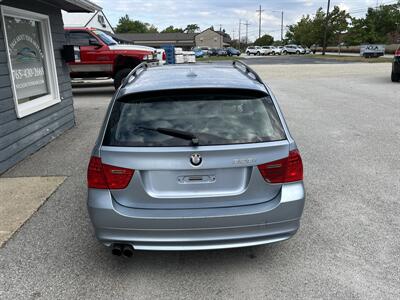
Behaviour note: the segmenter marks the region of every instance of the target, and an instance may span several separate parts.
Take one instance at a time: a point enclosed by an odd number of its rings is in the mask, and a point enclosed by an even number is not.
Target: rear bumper
[[[96,236],[101,242],[108,246],[114,243],[129,243],[136,249],[145,250],[203,250],[241,247],[258,245],[286,240],[296,233],[299,227],[301,214],[303,210],[305,196],[303,183],[291,183],[283,186],[281,191],[275,199],[261,204],[236,207],[211,209],[173,210],[137,209],[124,207],[115,202],[107,190],[89,190],[88,201],[88,210],[95,230]]]

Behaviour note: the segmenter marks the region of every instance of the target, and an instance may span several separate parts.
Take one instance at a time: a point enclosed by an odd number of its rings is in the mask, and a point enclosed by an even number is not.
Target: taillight
[[[396,49],[395,55],[396,57],[400,57],[400,49],[398,49],[397,51]]]
[[[103,189],[123,189],[127,187],[134,173],[134,170],[105,164],[102,163],[101,158],[92,156],[90,160],[88,168],[87,177],[88,188]]]
[[[289,156],[283,159],[278,160],[264,164],[258,166],[259,171],[266,182],[271,183],[283,183],[299,181],[303,180],[303,169],[302,160],[300,154],[298,150],[293,150],[289,152]]]
[[[166,52],[163,52],[162,55],[162,60],[165,61],[166,59]]]

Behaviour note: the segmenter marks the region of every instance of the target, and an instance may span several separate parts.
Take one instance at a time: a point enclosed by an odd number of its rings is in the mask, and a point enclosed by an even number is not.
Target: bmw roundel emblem
[[[202,158],[200,154],[194,153],[196,154],[192,154],[190,158],[190,161],[193,166],[199,166],[202,162]]]

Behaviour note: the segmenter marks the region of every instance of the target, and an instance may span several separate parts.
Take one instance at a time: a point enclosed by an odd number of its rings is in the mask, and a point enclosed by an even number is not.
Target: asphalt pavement
[[[277,244],[230,250],[186,252],[136,252],[132,259],[112,256],[109,250],[96,241],[86,210],[85,172],[91,150],[113,91],[113,87],[106,84],[76,85],[74,92],[77,126],[67,132],[2,176],[65,176],[66,180],[48,200],[0,250],[0,299],[195,299],[398,299],[400,294],[400,217],[399,213],[400,177],[400,163],[398,151],[400,147],[400,84],[390,83],[390,64],[377,64],[315,64],[254,66],[276,94],[292,133],[295,137],[303,157],[307,198],[300,231],[291,239]]]

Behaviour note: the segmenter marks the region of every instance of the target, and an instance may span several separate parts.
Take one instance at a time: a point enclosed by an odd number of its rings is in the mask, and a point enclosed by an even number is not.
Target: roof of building
[[[207,31],[212,31],[218,34],[223,36],[223,42],[228,43],[232,42],[231,41],[231,39],[230,35],[223,31],[217,31],[212,29],[212,27],[210,27],[206,29],[201,32],[196,34],[197,35],[199,35]]]
[[[87,25],[97,12],[81,13],[70,13],[63,11],[62,10],[62,14],[64,25],[64,27],[86,27]]]
[[[194,40],[194,38],[196,34],[194,33],[122,33],[116,35],[121,38],[121,39],[133,41],[160,41],[181,40]]]
[[[242,71],[230,64],[222,64],[212,63],[210,64],[182,65],[168,65],[155,68],[149,68],[145,71],[141,72],[133,82],[121,90],[122,95],[140,92],[145,92],[157,90],[184,89],[210,88],[246,89],[266,92],[265,86],[258,81],[247,75]]]
[[[105,23],[106,21],[111,29],[113,28],[105,15],[101,10],[91,12],[87,13],[77,13],[79,12],[72,13],[64,11],[62,11],[62,15],[64,26],[65,27],[85,27],[89,26],[89,23],[101,12],[103,17],[104,15]]]
[[[88,0],[44,0],[44,2],[47,2],[54,6],[58,7],[68,12],[92,12],[103,9],[100,6]]]

